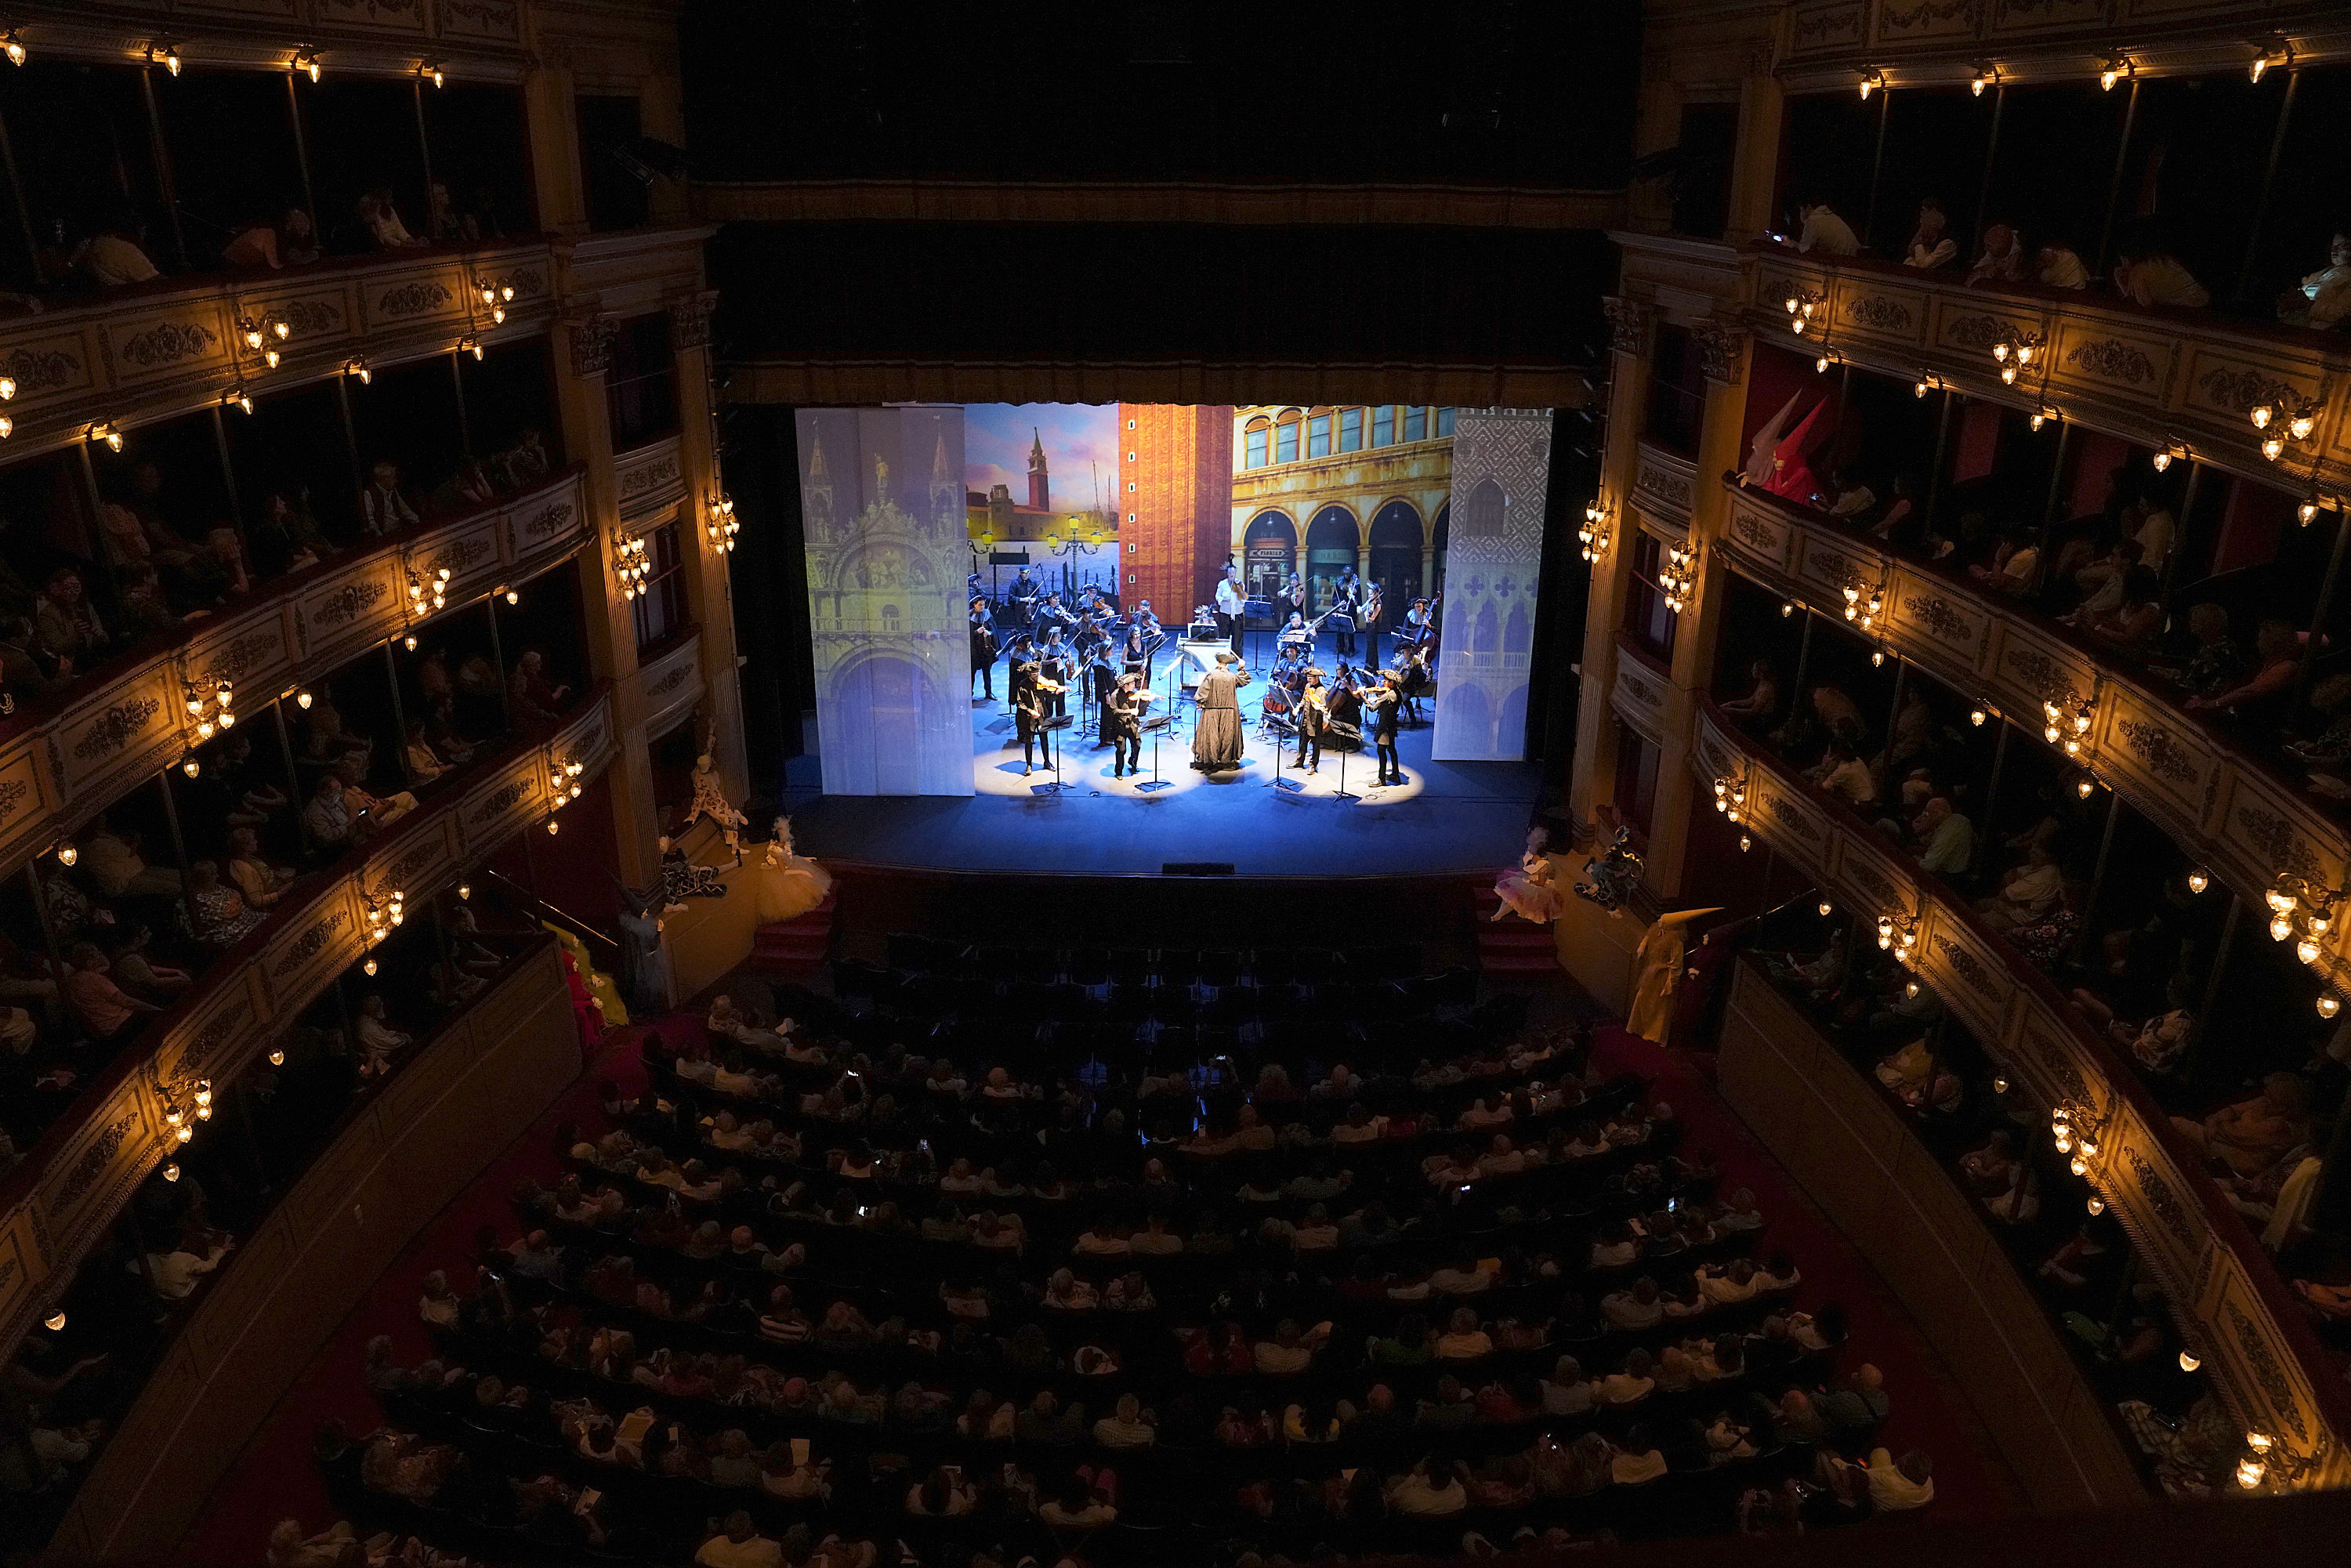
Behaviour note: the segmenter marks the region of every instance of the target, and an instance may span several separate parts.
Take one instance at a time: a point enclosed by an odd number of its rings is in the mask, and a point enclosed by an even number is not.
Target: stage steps
[[[755,934],[748,966],[768,973],[805,981],[822,973],[831,955],[837,904],[837,896],[830,892],[820,905],[792,919],[761,925]]]
[[[1473,889],[1472,906],[1480,974],[1492,980],[1543,979],[1562,973],[1553,935],[1548,926],[1532,925],[1511,914],[1498,922],[1492,918],[1501,901],[1489,884]]]

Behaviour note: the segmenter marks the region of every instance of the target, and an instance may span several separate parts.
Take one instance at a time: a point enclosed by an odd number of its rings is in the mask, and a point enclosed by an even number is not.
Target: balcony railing
[[[1829,519],[1726,479],[1730,508],[1720,543],[1733,570],[1782,595],[1841,615],[1846,586],[1882,591],[1886,608],[1878,628],[1887,649],[1966,697],[1986,699],[2030,728],[2039,728],[2044,701],[2067,708],[2096,699],[2080,761],[2256,910],[2283,872],[2328,886],[2342,886],[2351,870],[2351,834],[2291,782],[2230,737],[2179,707],[2177,692],[2041,616],[1952,573],[1891,553]],[[2335,930],[2325,938],[2314,969],[2346,997],[2351,991],[2351,953],[2344,931]]]
[[[1798,0],[1778,75],[1783,84],[1798,89],[1833,85],[1851,91],[1863,69],[1882,69],[1888,83],[1963,85],[1989,57],[1997,59],[2007,80],[2093,79],[2118,46],[2127,46],[2141,74],[2243,69],[2253,52],[2248,39],[2282,27],[2300,64],[2320,63],[2351,54],[2351,36],[2338,9],[2296,0],[2250,6],[2245,0],[2046,0],[2040,4],[1920,5],[1919,0]]]
[[[1885,837],[1722,718],[1710,701],[1699,701],[1692,723],[1689,765],[1701,779],[1744,777],[1751,831],[1866,926],[1886,915],[1913,935],[1908,963],[1958,1019],[2043,1104],[2069,1106],[2075,1125],[2097,1130],[2087,1172],[2181,1319],[2199,1324],[2205,1366],[2226,1407],[2244,1428],[2274,1434],[2294,1459],[2311,1461],[2297,1485],[2340,1486],[2351,1481],[2351,1395],[2256,1240],[2130,1067],[2072,1009],[2053,982],[2013,954],[1954,892],[1897,854]]]
[[[18,390],[5,411],[16,421],[10,455],[86,439],[93,423],[130,424],[214,406],[239,386],[255,394],[336,372],[353,359],[380,366],[453,349],[468,337],[486,344],[544,332],[556,313],[557,261],[549,242],[530,239],[466,250],[441,246],[265,272],[176,278],[116,289],[0,324],[0,372],[14,377]],[[262,348],[249,346],[246,330],[262,332]],[[281,356],[275,369],[263,357],[269,350]]]
[[[370,913],[398,889],[421,906],[480,857],[520,831],[534,827],[569,797],[569,785],[594,777],[616,751],[610,690],[599,687],[548,737],[519,742],[469,771],[465,789],[442,794],[337,864],[299,899],[290,897],[89,1086],[0,1185],[0,1356],[7,1355],[148,1174],[177,1146],[163,1115],[165,1092],[185,1105],[198,1079],[229,1081],[369,947]],[[569,760],[586,769],[567,781],[559,775]]]
[[[168,767],[200,743],[185,703],[189,686],[208,687],[224,679],[263,701],[327,674],[358,653],[414,625],[451,614],[570,555],[589,537],[580,474],[576,468],[499,504],[411,532],[287,577],[236,610],[193,622],[172,639],[142,646],[97,670],[55,706],[26,710],[0,731],[0,874],[13,872],[133,785]],[[444,567],[452,571],[444,608],[428,618],[411,615],[407,573],[431,580]]]
[[[1824,260],[1771,245],[1758,250],[1749,320],[1758,339],[1811,357],[1830,350],[1845,361],[1907,382],[1927,373],[1968,396],[2032,413],[2044,404],[2067,420],[2149,446],[2182,445],[2202,461],[2261,482],[2295,490],[2351,488],[2351,338],[2195,311],[2137,308],[2095,293],[2026,286],[1971,288],[1955,273],[1932,274],[1867,259]],[[2264,457],[2250,410],[2283,399],[2316,404],[2316,420],[2307,440],[2289,442],[2275,463]],[[2004,384],[1993,347],[2031,334],[2045,345],[2043,364]],[[1785,304],[1792,298],[1813,306],[1806,332],[1795,333]]]

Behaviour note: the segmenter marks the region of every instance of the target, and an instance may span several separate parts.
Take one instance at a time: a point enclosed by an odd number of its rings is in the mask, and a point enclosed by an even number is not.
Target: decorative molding
[[[1845,314],[1848,320],[1882,332],[1909,332],[1913,327],[1912,315],[1908,307],[1884,296],[1872,294],[1848,298],[1845,306]]]
[[[143,368],[158,368],[208,356],[218,340],[217,334],[199,324],[167,322],[127,337],[119,350],[122,358]]]
[[[1691,338],[1698,354],[1702,373],[1708,380],[1729,388],[1740,384],[1749,335],[1742,328],[1717,320],[1701,321],[1691,329]]]
[[[705,289],[673,297],[668,305],[672,319],[672,343],[674,350],[706,347],[711,342],[711,324],[719,296],[716,291]]]
[[[371,609],[389,591],[381,580],[369,580],[349,584],[332,592],[320,601],[313,614],[314,619],[328,626],[338,626],[353,622]]]
[[[89,1192],[117,1158],[136,1123],[135,1115],[124,1114],[102,1127],[60,1180],[52,1207],[60,1211],[70,1207]]]
[[[2181,742],[2169,729],[2159,724],[2130,718],[2120,719],[2116,727],[2131,749],[2158,776],[2174,784],[2186,784],[2194,779],[2197,769]]]
[[[277,977],[283,977],[319,954],[349,917],[346,910],[334,910],[319,921],[282,955],[272,974]]]
[[[434,313],[455,301],[455,294],[447,285],[436,280],[413,280],[387,289],[378,298],[378,310],[389,319]]]
[[[102,758],[123,747],[145,728],[149,721],[160,711],[161,704],[153,698],[135,697],[111,704],[75,743],[72,755],[78,760],[86,762]]]
[[[1658,315],[1658,308],[1654,303],[1616,296],[1604,297],[1602,305],[1611,328],[1612,351],[1643,359],[1648,351],[1650,337]]]
[[[620,323],[616,317],[600,313],[580,320],[567,323],[571,374],[583,379],[602,375],[609,370]]]
[[[33,393],[67,389],[83,380],[81,361],[63,350],[20,348],[9,351],[0,361],[0,369],[17,382],[20,393]]]
[[[2134,387],[2158,379],[2158,372],[2146,352],[2116,338],[2104,338],[2078,344],[2066,354],[2066,362],[2102,379],[2124,382]]]

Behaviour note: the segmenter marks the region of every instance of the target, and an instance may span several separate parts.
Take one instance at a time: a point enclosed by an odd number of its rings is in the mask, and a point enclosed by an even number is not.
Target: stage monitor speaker
[[[1163,862],[1162,874],[1169,876],[1228,876],[1235,873],[1234,862]]]

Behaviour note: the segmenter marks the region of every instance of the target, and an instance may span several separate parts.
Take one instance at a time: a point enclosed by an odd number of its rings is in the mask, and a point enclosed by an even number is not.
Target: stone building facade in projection
[[[823,788],[830,794],[970,794],[972,790],[967,692],[970,674],[963,592],[967,565],[962,411],[950,406],[801,411],[797,417]]]

